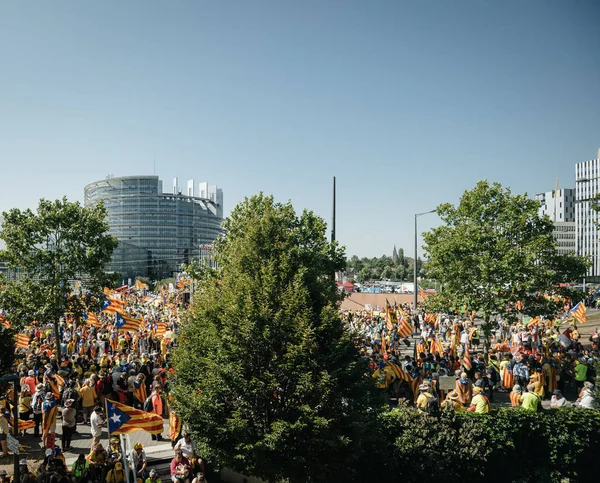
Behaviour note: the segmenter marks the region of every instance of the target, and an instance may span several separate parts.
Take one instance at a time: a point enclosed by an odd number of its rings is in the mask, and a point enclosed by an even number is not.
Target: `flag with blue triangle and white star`
[[[125,434],[131,433],[137,431],[145,431],[154,434],[159,434],[163,432],[163,418],[159,415],[142,411],[115,401],[107,400],[107,414],[108,430],[110,435]]]

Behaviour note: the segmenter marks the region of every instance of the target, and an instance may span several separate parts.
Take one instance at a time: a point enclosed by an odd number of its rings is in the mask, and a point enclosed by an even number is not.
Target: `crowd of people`
[[[162,291],[159,295],[125,286],[114,291],[105,289],[106,302],[101,312],[87,314],[84,321],[77,321],[70,317],[63,318],[59,325],[60,357],[57,353],[55,333],[52,325],[31,324],[18,337],[26,337],[27,344],[17,344],[15,370],[21,376],[18,392],[19,436],[37,438],[45,452],[44,460],[35,467],[25,459],[20,460],[21,483],[84,483],[89,482],[124,483],[126,467],[130,467],[130,482],[155,483],[161,479],[155,469],[148,471],[146,454],[142,443],[136,443],[129,455],[124,455],[119,437],[104,441],[107,426],[106,401],[116,401],[137,409],[156,414],[169,421],[168,435],[152,434],[152,440],[170,440],[175,453],[171,467],[171,477],[175,483],[206,483],[206,462],[196,452],[189,435],[184,432],[177,416],[170,407],[170,393],[173,371],[169,353],[177,343],[182,305],[181,292]],[[0,442],[4,464],[8,463],[7,434],[11,433],[14,390],[11,386],[1,399]],[[90,439],[89,454],[79,454],[72,466],[67,468],[65,455],[72,451],[73,437],[76,433]]]
[[[432,414],[446,409],[487,414],[500,393],[507,393],[509,397],[501,399],[534,412],[542,410],[544,400],[549,400],[551,408],[570,405],[586,408],[595,408],[594,394],[596,377],[595,362],[600,361],[599,343],[600,334],[596,328],[587,340],[582,341],[576,323],[566,324],[569,314],[555,321],[522,317],[517,324],[498,319],[494,321],[491,337],[487,341],[482,331],[482,325],[475,322],[475,314],[428,314],[407,304],[391,306],[378,310],[373,308],[356,311],[342,311],[340,315],[349,328],[357,334],[362,343],[361,351],[369,360],[371,371],[377,385],[386,395],[392,405],[404,402],[422,412]],[[564,395],[572,396],[572,402],[567,401]]]
[[[21,379],[18,393],[19,435],[37,438],[46,452],[43,461],[35,468],[25,459],[21,460],[21,483],[82,483],[91,482],[124,483],[128,466],[132,482],[155,483],[161,479],[154,469],[150,471],[144,447],[138,442],[126,456],[117,437],[103,441],[107,420],[104,408],[107,400],[159,415],[169,422],[168,436],[174,451],[169,473],[174,483],[205,483],[207,466],[169,405],[173,374],[169,353],[177,343],[182,306],[178,292],[154,294],[130,286],[107,292],[102,312],[87,315],[83,322],[66,316],[58,326],[59,356],[53,327],[32,324],[23,331],[17,344],[15,368]],[[485,337],[473,314],[428,314],[407,304],[390,306],[381,310],[340,311],[342,320],[359,337],[362,353],[369,361],[370,370],[377,386],[387,397],[391,405],[402,403],[415,407],[417,411],[433,415],[444,410],[487,413],[500,393],[506,393],[509,404],[533,411],[540,411],[545,399],[553,409],[571,404],[586,409],[595,406],[594,394],[596,375],[594,362],[598,361],[600,335],[597,330],[584,342],[575,324],[564,327],[564,320],[522,319],[518,324],[496,319],[490,339]],[[6,435],[10,433],[14,388],[9,388],[1,402],[0,443],[3,458],[9,455]],[[64,455],[71,452],[74,434],[89,435],[90,453],[79,455],[69,469]],[[164,434],[156,434],[151,437],[161,442]]]

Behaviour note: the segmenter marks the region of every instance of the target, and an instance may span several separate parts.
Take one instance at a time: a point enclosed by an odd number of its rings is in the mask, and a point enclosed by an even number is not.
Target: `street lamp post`
[[[413,280],[414,304],[414,309],[416,314],[417,302],[418,304],[417,279],[417,261],[418,241],[417,218],[420,216],[436,212],[436,209],[425,212],[419,213],[414,214],[414,252],[413,275]]]

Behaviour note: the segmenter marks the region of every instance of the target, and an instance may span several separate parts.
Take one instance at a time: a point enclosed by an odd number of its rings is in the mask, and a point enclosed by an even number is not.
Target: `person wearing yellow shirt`
[[[541,399],[535,392],[535,388],[534,384],[530,384],[526,387],[528,392],[524,393],[521,397],[521,407],[527,410],[534,411],[538,411],[539,406],[541,403]]]
[[[474,395],[471,401],[471,406],[466,410],[469,411],[474,412],[477,414],[484,414],[489,413],[490,409],[490,404],[488,398],[482,394],[482,388],[474,385],[473,390]]]
[[[584,359],[578,359],[574,368],[576,384],[578,391],[583,387],[584,383],[587,379],[587,373],[588,367],[586,364]]]
[[[27,422],[30,418],[32,410],[32,396],[30,392],[29,386],[24,385],[19,396],[19,419]],[[26,431],[23,431],[23,436],[26,436]]]
[[[90,417],[96,401],[97,397],[96,392],[92,381],[86,380],[83,386],[79,389],[79,393],[81,397],[83,410],[83,416],[84,424],[87,424]]]
[[[416,402],[416,406],[419,411],[425,414],[429,414],[429,408],[431,405],[434,397],[429,391],[429,387],[422,383],[419,387],[420,394],[419,395]]]
[[[535,374],[531,376],[530,377],[530,385],[531,383],[534,387],[534,391],[533,392],[541,398],[543,399],[545,392],[543,384],[541,380],[541,375],[539,374]]]

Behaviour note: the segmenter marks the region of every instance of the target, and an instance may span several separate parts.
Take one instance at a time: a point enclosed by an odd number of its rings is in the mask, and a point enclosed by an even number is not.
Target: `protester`
[[[170,464],[170,472],[172,479],[173,483],[190,483],[191,469],[191,464],[189,460],[183,456],[181,451],[177,451],[175,455]]]
[[[575,404],[578,407],[589,409],[595,409],[595,399],[593,394],[594,384],[588,381],[585,381],[582,389],[579,394],[579,396]]]
[[[100,442],[101,437],[102,433],[102,427],[104,423],[102,408],[98,406],[94,408],[94,409],[90,419],[90,429],[92,437],[92,448],[96,447]]]
[[[535,388],[534,384],[529,384],[527,387],[527,391],[521,397],[521,405],[524,409],[534,411],[538,411],[541,406],[541,400],[539,396],[535,392]]]
[[[557,389],[553,391],[553,394],[550,403],[550,407],[553,408],[565,407],[567,405],[567,401],[562,394],[560,390]]]

